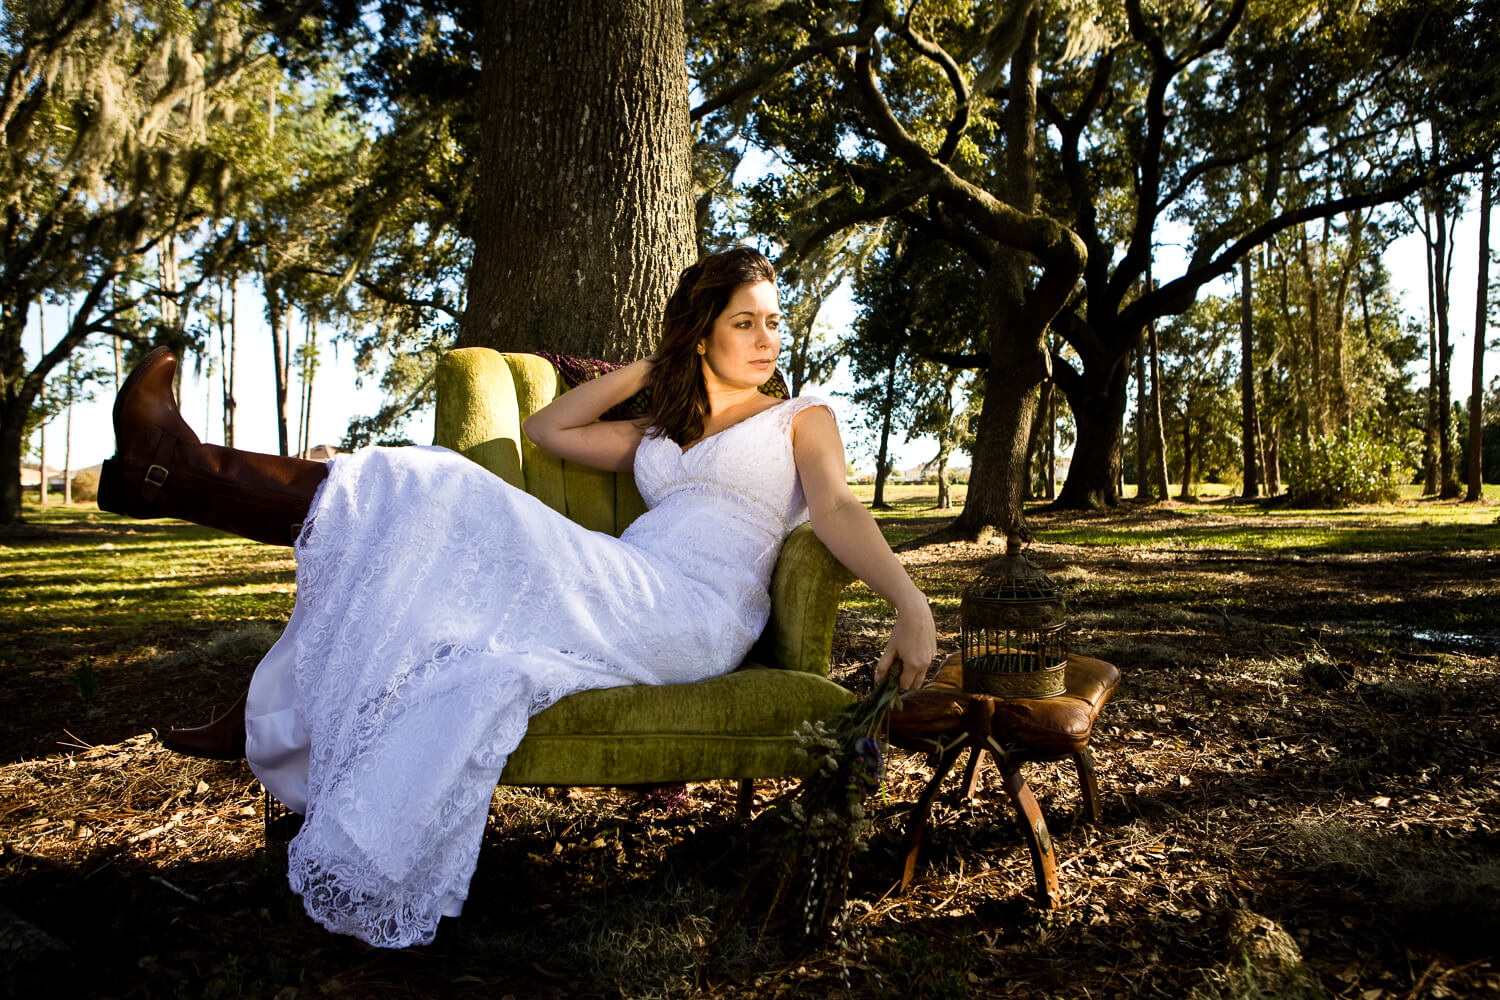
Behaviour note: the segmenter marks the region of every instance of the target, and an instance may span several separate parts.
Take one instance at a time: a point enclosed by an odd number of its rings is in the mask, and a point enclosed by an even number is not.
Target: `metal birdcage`
[[[1009,544],[1006,554],[987,563],[973,583],[962,593],[960,610],[963,684],[966,691],[1010,698],[1039,698],[1061,694],[1065,689],[1067,623],[1063,598],[1052,580],[1019,550],[1019,545]]]

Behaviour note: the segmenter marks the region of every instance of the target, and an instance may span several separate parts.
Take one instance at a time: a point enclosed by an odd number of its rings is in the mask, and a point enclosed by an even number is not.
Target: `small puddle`
[[[1425,643],[1474,648],[1500,649],[1500,642],[1496,638],[1451,631],[1435,630],[1415,630],[1410,633],[1412,638]]]
[[[1491,632],[1475,633],[1443,629],[1403,629],[1389,624],[1370,621],[1356,621],[1337,625],[1323,625],[1327,632],[1354,638],[1363,637],[1388,641],[1407,639],[1433,646],[1477,652],[1483,655],[1500,654],[1500,634]]]

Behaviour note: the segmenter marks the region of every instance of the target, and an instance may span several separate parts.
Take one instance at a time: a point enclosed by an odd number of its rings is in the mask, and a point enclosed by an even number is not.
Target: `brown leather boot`
[[[102,465],[97,502],[100,509],[137,518],[175,517],[271,544],[294,544],[319,484],[327,477],[325,463],[238,450],[200,442],[181,416],[173,394],[173,377],[178,361],[166,348],[157,348],[136,367],[119,390],[113,413],[118,453]]]
[[[166,748],[175,752],[194,757],[223,760],[236,760],[245,758],[246,739],[245,716],[247,695],[242,695],[235,705],[224,714],[207,725],[194,728],[169,731],[161,741]]]

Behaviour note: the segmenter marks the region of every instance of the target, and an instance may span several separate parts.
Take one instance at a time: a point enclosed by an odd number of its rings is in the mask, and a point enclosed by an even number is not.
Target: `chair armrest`
[[[832,554],[814,534],[810,524],[803,523],[788,536],[777,561],[770,584],[771,612],[767,626],[751,655],[751,659],[793,670],[828,675],[839,594],[855,578]]]

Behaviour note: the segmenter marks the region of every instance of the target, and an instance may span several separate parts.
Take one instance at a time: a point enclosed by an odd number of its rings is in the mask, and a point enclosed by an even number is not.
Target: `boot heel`
[[[146,501],[139,497],[139,492],[130,490],[125,481],[124,463],[118,457],[104,460],[101,468],[96,503],[101,510],[135,518],[153,518],[162,516],[150,507]]]

